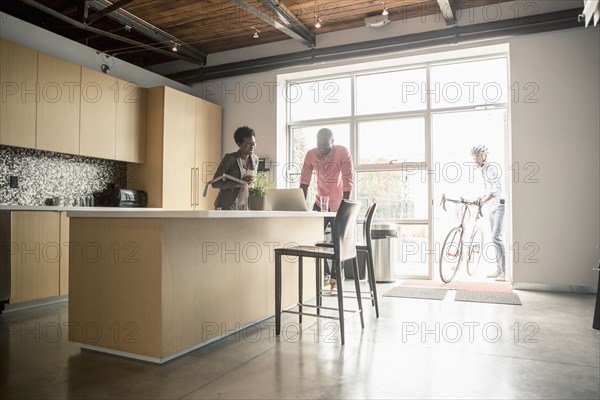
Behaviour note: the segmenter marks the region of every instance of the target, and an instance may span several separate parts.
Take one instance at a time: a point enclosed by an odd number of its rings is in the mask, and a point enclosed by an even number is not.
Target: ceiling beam
[[[46,13],[62,21],[70,24],[80,29],[95,33],[119,41],[130,44],[144,50],[148,50],[174,58],[200,65],[205,65],[205,60],[201,62],[200,60],[194,59],[182,54],[164,50],[160,48],[142,43],[128,38],[110,33],[90,26],[68,17],[65,15],[59,12],[41,4],[34,0],[19,0],[22,2],[30,6]]]
[[[299,52],[267,57],[200,68],[168,75],[168,78],[187,84],[248,74],[270,71],[282,68],[351,59],[358,57],[367,57],[431,47],[453,45],[460,43],[544,32],[563,29],[570,29],[583,25],[576,20],[580,9],[571,9],[549,13],[534,15],[517,19],[501,20],[462,26],[457,25],[451,28],[368,41],[322,48],[316,48]]]
[[[118,9],[108,15],[109,18],[133,29],[137,32],[161,44],[166,47],[172,47],[174,43],[178,43],[178,52],[192,59],[197,64],[206,65],[207,54],[186,43],[182,40],[166,32],[138,17],[122,9]],[[103,10],[113,5],[110,1],[104,0],[89,0],[88,3],[90,7],[98,11]]]
[[[97,20],[114,11],[134,1],[135,0],[121,0],[115,2],[111,5],[103,9],[96,12],[92,15],[87,17],[85,20],[86,24],[90,25]]]
[[[283,24],[272,18],[268,15],[255,7],[244,0],[230,0],[246,11],[254,15],[263,21],[290,37],[301,42],[310,48],[315,47],[316,43],[316,39],[294,16],[277,2],[273,1],[260,0],[262,4],[266,6],[271,10],[276,7],[281,9],[275,14],[285,16],[283,20],[282,18]],[[273,3],[272,5],[268,5],[267,3]],[[302,29],[298,27],[302,25]],[[289,24],[289,27],[284,24]]]
[[[316,38],[296,16],[282,3],[276,0],[259,0],[262,4],[268,8],[272,13],[278,17],[283,24],[297,33],[310,43],[310,47],[315,47],[316,43]]]
[[[86,0],[79,0],[78,2],[77,0],[76,13],[76,18],[78,22],[84,23],[88,16],[89,9]],[[57,11],[63,14],[67,14],[69,12],[66,10],[60,10],[60,9]]]
[[[438,5],[440,9],[442,15],[447,25],[452,25],[456,24],[456,8],[454,4],[454,0],[437,0]]]

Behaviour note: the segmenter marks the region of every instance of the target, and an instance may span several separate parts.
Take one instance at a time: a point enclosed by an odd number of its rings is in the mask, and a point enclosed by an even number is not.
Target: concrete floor
[[[0,399],[215,399],[254,398],[258,399],[365,398],[407,398],[598,399],[600,395],[600,333],[591,328],[595,295],[517,291],[522,301],[522,306],[458,302],[453,300],[454,292],[449,292],[444,301],[380,297],[381,318],[375,319],[373,307],[366,307],[365,329],[361,331],[358,316],[346,321],[346,346],[340,346],[336,321],[306,319],[299,337],[295,316],[284,313],[284,335],[275,339],[272,319],[162,365],[157,365],[83,350],[67,340],[67,303],[3,314],[0,318],[2,328],[0,384]],[[395,285],[378,285],[381,296]]]

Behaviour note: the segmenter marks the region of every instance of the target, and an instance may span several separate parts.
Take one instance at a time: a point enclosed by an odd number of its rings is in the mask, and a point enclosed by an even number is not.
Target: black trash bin
[[[364,252],[357,252],[357,258],[359,273],[359,279],[364,280],[366,277],[366,270],[365,261],[366,263]],[[344,274],[345,279],[353,279],[354,277],[353,269],[351,260],[347,260],[342,263]],[[331,228],[332,227],[328,226],[325,231],[325,240],[329,242],[331,241]]]
[[[594,316],[593,321],[593,328],[599,330],[600,330],[600,259],[599,262],[598,268],[594,268],[599,272],[598,280],[598,284],[596,296],[596,300]]]
[[[360,251],[361,252],[357,252],[357,259],[359,274],[359,279],[362,280],[366,279],[366,260],[364,252]],[[354,279],[354,274],[351,259],[343,262],[344,271],[344,275],[346,279]]]

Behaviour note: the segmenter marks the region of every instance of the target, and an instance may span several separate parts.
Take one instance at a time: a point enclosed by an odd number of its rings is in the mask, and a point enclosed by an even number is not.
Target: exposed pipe
[[[544,32],[548,31],[574,28],[582,25],[577,19],[580,9],[570,9],[561,11],[516,19],[498,21],[462,26],[454,26],[439,30],[400,36],[376,40],[309,50],[293,53],[200,68],[168,75],[172,79],[187,84],[273,70],[281,68],[305,65],[398,52],[442,45],[457,44],[463,42]]]
[[[170,51],[166,51],[156,47],[152,46],[130,39],[94,28],[72,19],[52,9],[41,4],[34,0],[19,0],[22,2],[30,6],[46,13],[54,17],[70,24],[78,28],[104,36],[152,51],[161,54],[199,65],[203,64],[199,61]]]

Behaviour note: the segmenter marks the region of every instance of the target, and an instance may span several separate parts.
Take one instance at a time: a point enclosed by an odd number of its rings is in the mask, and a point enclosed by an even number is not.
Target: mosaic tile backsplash
[[[73,198],[90,195],[106,188],[113,184],[125,188],[127,163],[123,162],[72,155],[0,145],[0,204],[37,206],[44,205],[46,199],[58,196],[65,198]],[[18,188],[10,188],[10,176],[18,177]]]

